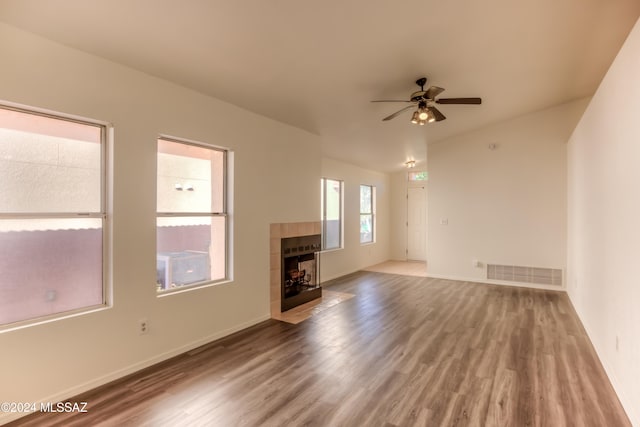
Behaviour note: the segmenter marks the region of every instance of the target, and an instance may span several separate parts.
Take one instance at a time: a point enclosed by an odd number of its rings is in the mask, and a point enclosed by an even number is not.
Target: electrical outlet
[[[149,327],[147,319],[140,319],[138,323],[138,328],[140,336],[148,333],[148,329]]]

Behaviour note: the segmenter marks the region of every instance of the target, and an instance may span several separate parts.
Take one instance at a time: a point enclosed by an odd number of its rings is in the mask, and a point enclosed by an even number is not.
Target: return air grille
[[[562,286],[562,270],[558,269],[531,267],[487,264],[487,279],[500,280],[518,282],[540,284]]]

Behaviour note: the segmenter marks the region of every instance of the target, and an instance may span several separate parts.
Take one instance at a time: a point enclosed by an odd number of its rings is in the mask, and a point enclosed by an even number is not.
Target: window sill
[[[80,308],[67,311],[34,318],[1,325],[0,326],[0,334],[25,328],[43,325],[76,317],[107,310],[112,308],[111,304],[106,303],[97,305]]]
[[[328,249],[320,251],[321,254],[335,252],[339,251],[344,250],[344,247],[340,247],[338,248]]]
[[[224,284],[232,283],[234,281],[228,278],[215,281],[207,282],[179,287],[174,288],[157,292],[156,297],[161,298],[181,293],[189,292],[201,289],[206,288],[212,287]]]

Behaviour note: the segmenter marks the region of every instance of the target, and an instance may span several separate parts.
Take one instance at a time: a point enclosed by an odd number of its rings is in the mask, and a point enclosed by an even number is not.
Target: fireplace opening
[[[308,254],[299,256],[289,257],[284,259],[285,274],[284,285],[284,294],[285,298],[289,298],[300,294],[300,293],[312,290],[318,287],[316,280],[315,254]]]
[[[318,263],[318,255],[321,245],[321,235],[310,235],[281,239],[281,311],[285,311],[322,296],[322,292],[320,285]]]

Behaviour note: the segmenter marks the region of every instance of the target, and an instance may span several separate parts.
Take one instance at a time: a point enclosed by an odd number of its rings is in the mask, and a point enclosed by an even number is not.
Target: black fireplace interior
[[[314,269],[315,257],[313,253],[305,255],[289,257],[284,259],[285,272],[284,291],[285,299],[299,294],[307,290],[317,287],[315,283],[315,274]]]
[[[285,311],[299,305],[320,297],[322,293],[320,285],[317,253],[320,251],[321,243],[321,235],[311,235],[288,238],[281,240],[281,252],[282,256],[281,267],[281,274],[282,278],[281,283],[281,311]]]

